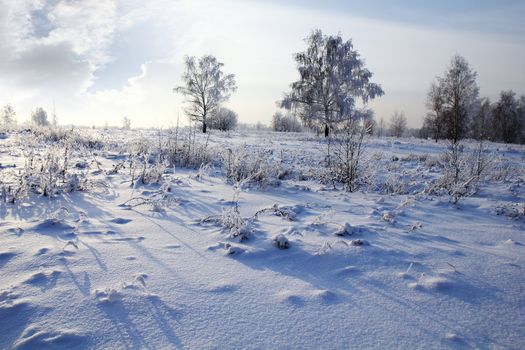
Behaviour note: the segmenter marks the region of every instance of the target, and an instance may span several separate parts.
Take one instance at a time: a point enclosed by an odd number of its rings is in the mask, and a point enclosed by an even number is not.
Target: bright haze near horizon
[[[0,105],[11,103],[16,110],[19,123],[28,120],[32,109],[41,106],[50,113],[55,105],[59,124],[96,125],[120,125],[124,116],[130,117],[133,127],[169,127],[175,125],[178,114],[183,123],[182,97],[173,93],[172,88],[180,84],[184,57],[190,55],[214,54],[224,65],[224,72],[236,74],[238,89],[226,105],[238,112],[242,123],[269,123],[279,100],[298,76],[292,54],[305,49],[304,38],[314,29],[319,28],[326,34],[341,34],[344,40],[350,39],[374,75],[373,81],[382,85],[386,95],[370,103],[378,118],[389,119],[394,111],[405,111],[410,127],[419,127],[426,112],[425,99],[430,83],[444,71],[453,55],[462,54],[477,72],[480,95],[489,97],[494,101],[502,90],[513,90],[519,94],[525,93],[525,1],[366,1],[235,1],[101,0],[70,1],[48,0],[0,0]]]

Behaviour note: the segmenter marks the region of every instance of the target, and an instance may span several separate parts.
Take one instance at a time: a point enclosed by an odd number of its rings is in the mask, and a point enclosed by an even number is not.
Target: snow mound
[[[344,225],[340,226],[340,227],[335,233],[336,236],[339,236],[352,235],[354,230],[351,224],[349,223],[345,223]]]
[[[523,244],[519,242],[515,241],[511,239],[508,239],[504,241],[501,243],[508,245],[513,245],[522,246]]]
[[[411,283],[408,285],[412,288],[430,291],[442,291],[450,289],[453,285],[453,282],[448,278],[444,276],[421,276],[417,282]]]
[[[60,231],[69,231],[74,229],[74,226],[68,224],[61,220],[53,218],[49,218],[51,219],[46,219],[32,228],[33,231],[40,233],[49,233],[51,230],[54,234]]]
[[[330,290],[322,289],[314,289],[310,290],[305,290],[297,291],[287,290],[281,291],[277,294],[277,298],[282,302],[298,307],[303,307],[306,303],[321,304],[325,304],[334,303],[337,299],[337,295]]]
[[[123,225],[128,223],[132,221],[131,219],[119,218],[113,218],[115,219],[111,219],[110,222],[120,225]]]
[[[282,234],[277,234],[272,240],[272,244],[278,248],[281,249],[288,249],[290,246],[290,244],[287,238]]]
[[[35,273],[25,280],[24,283],[35,286],[51,287],[55,284],[57,279],[62,273],[62,271],[56,270],[50,271],[43,271]]]
[[[13,259],[14,257],[18,255],[18,253],[12,252],[0,252],[0,267],[1,267],[9,262],[9,260]]]

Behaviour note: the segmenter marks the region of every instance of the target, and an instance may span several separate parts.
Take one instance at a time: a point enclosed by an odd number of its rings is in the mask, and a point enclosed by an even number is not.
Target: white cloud
[[[225,65],[225,71],[236,74],[239,89],[228,104],[240,113],[240,120],[268,122],[275,108],[275,103],[296,77],[292,53],[304,49],[303,38],[314,28],[318,27],[329,33],[341,32],[345,38],[351,38],[375,75],[375,80],[383,85],[387,95],[372,104],[378,115],[387,119],[394,110],[405,110],[411,124],[416,126],[424,112],[424,98],[430,82],[445,69],[449,59],[455,53],[463,54],[478,72],[482,92],[493,96],[501,89],[514,89],[523,94],[525,68],[522,63],[525,58],[523,43],[514,37],[507,39],[500,36],[412,25],[360,18],[346,14],[260,2],[195,0],[117,1],[102,0],[94,1],[21,0],[7,4],[0,2],[0,19],[0,93],[22,111],[18,115],[29,115],[29,110],[40,104],[49,108],[55,99],[60,121],[64,123],[93,124],[117,124],[127,114],[136,126],[173,124],[182,100],[171,92],[172,87],[178,83],[184,55],[215,54]]]

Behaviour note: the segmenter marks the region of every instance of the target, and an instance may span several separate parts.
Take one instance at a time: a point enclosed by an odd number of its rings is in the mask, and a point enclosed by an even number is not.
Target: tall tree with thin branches
[[[182,76],[183,85],[174,88],[174,92],[180,93],[186,97],[186,107],[185,111],[188,116],[194,120],[202,123],[202,131],[206,134],[207,128],[207,118],[215,113],[223,102],[227,101],[236,88],[235,76],[232,74],[225,75],[222,71],[223,63],[217,61],[215,57],[211,55],[205,55],[198,59],[193,56],[186,57],[185,64],[185,70]]]
[[[356,105],[359,101],[366,105],[369,100],[383,95],[384,93],[380,85],[371,82],[372,72],[367,69],[358,52],[354,48],[351,40],[344,41],[340,35],[329,36],[323,35],[322,30],[314,30],[305,40],[308,46],[306,51],[297,53],[294,56],[299,74],[299,79],[291,84],[291,90],[280,103],[281,107],[294,110],[297,115],[302,119],[305,125],[324,129],[325,137],[339,123],[353,118],[360,107]]]
[[[13,108],[10,104],[8,104],[3,107],[1,119],[2,123],[5,127],[9,127],[16,123],[16,114]]]
[[[427,101],[427,105],[436,112],[435,116],[442,136],[456,144],[467,135],[469,125],[473,116],[476,112],[479,106],[479,88],[476,82],[477,73],[473,71],[466,59],[460,55],[456,55],[452,59],[443,77],[437,77],[437,83],[432,84]]]

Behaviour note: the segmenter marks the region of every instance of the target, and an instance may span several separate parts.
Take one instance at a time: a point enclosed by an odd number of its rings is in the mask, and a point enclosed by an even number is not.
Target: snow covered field
[[[452,204],[448,194],[432,189],[443,174],[442,156],[447,144],[415,139],[368,138],[360,188],[352,194],[323,181],[319,174],[327,142],[315,135],[250,131],[196,136],[192,142],[187,133],[87,129],[63,134],[34,136],[28,132],[11,133],[0,144],[0,348],[31,349],[56,348],[157,349],[181,348],[200,349],[482,348],[525,349],[525,147],[513,145],[487,144],[485,153],[490,163],[473,192]],[[466,154],[478,144],[466,142]]]

